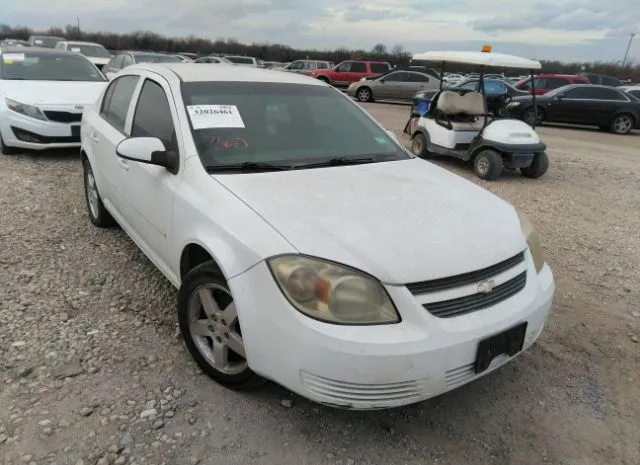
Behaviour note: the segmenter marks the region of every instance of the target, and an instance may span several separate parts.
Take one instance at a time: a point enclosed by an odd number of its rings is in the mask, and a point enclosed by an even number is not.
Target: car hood
[[[15,81],[5,80],[0,82],[0,90],[9,98],[25,104],[36,105],[40,104],[53,105],[78,104],[87,105],[95,102],[108,82],[60,81]]]
[[[284,237],[301,253],[342,263],[372,274],[385,283],[400,284],[445,277],[485,268],[513,256],[527,248],[517,215],[511,205],[471,182],[421,159],[413,159],[360,165],[265,173],[232,175],[212,175],[259,215]]]

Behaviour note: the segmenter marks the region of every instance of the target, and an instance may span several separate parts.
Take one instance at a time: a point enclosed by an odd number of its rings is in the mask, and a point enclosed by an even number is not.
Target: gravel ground
[[[555,271],[558,291],[548,326],[535,346],[512,363],[485,378],[436,399],[392,411],[368,412],[340,411],[310,403],[273,384],[246,395],[225,390],[199,372],[176,335],[175,290],[120,230],[96,230],[85,214],[80,161],[76,153],[0,156],[0,406],[0,463],[4,465],[205,464],[353,465],[372,464],[546,464],[591,465],[640,463],[640,315],[639,218],[640,192],[640,134],[620,137],[589,130],[544,127],[539,130],[550,149],[551,169],[542,180],[528,180],[513,174],[491,184],[477,180],[466,166],[446,161],[435,162],[479,184],[513,203],[535,221],[542,235],[548,260]],[[364,106],[387,127],[401,132],[408,110],[405,106],[369,104]]]

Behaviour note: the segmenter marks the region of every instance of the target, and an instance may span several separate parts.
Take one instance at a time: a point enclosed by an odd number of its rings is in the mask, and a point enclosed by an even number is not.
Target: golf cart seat
[[[439,93],[435,106],[436,108],[436,118],[444,123],[446,126],[455,131],[480,131],[485,123],[479,117],[485,115],[485,108],[483,95],[481,93],[472,91],[463,94],[451,91],[443,91]]]

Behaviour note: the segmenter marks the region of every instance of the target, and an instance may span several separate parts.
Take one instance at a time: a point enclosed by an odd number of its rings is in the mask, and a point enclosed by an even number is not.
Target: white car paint
[[[108,53],[105,47],[101,44],[92,42],[80,41],[62,41],[57,43],[55,48],[64,50],[69,51],[77,52],[76,48],[81,46],[85,46],[98,47],[105,50]],[[93,56],[85,55],[90,61],[100,69],[106,64],[110,61],[111,57],[110,55],[106,57]]]
[[[80,139],[70,140],[75,128],[79,128],[81,115],[86,107],[94,103],[105,87],[106,82],[98,81],[51,81],[9,80],[0,78],[0,135],[5,145],[9,147],[36,150],[43,150],[53,148],[68,148],[80,146]],[[61,122],[49,117],[45,120],[34,118],[12,110],[8,108],[6,99],[35,107],[42,112],[63,112],[72,114],[75,119],[71,122]],[[23,140],[17,137],[13,128],[24,130],[46,138],[57,138],[43,143]]]
[[[537,272],[515,209],[489,192],[429,162],[414,158],[382,163],[249,174],[207,174],[197,154],[180,89],[181,81],[215,81],[282,82],[292,85],[327,86],[321,82],[293,73],[281,73],[245,67],[205,67],[196,64],[160,65],[141,64],[128,67],[117,76],[132,75],[154,78],[168,95],[180,152],[180,168],[174,176],[164,168],[119,158],[114,149],[127,136],[115,129],[99,115],[100,100],[87,110],[83,118],[82,151],[90,162],[104,206],[175,287],[181,287],[180,258],[188,244],[197,244],[209,252],[226,276],[242,326],[242,337],[251,370],[317,402],[353,409],[385,408],[408,404],[441,394],[493,370],[512,358],[505,356],[496,357],[487,371],[476,375],[472,367],[479,341],[523,322],[528,323],[523,349],[530,347],[542,331],[555,290],[552,272],[545,263]],[[368,326],[341,326],[312,319],[295,309],[277,285],[265,260],[281,254],[306,254],[347,265],[372,275],[385,289],[403,320],[399,323]],[[487,268],[524,250],[524,261],[492,277],[497,286],[526,271],[526,286],[514,296],[487,309],[452,318],[437,318],[422,306],[477,293],[478,282],[435,292],[411,294],[406,283],[444,278]],[[141,85],[140,81],[130,104],[125,129],[128,134]]]

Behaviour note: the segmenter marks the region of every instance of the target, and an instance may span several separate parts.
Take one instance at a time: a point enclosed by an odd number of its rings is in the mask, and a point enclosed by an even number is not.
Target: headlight
[[[380,282],[362,272],[324,260],[296,255],[286,255],[273,258],[267,262],[278,285],[289,301],[301,312],[309,317],[333,324],[356,325],[391,324],[399,322],[400,318],[387,293]]]
[[[540,272],[545,263],[545,261],[543,253],[539,235],[532,223],[524,214],[518,214],[520,220],[522,231],[525,236],[527,243],[533,259],[535,267],[537,272]]]
[[[25,104],[6,98],[5,99],[5,103],[7,107],[11,110],[33,118],[41,120],[46,121],[46,118],[40,109],[34,106],[29,105]]]

